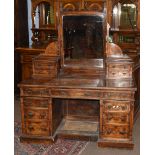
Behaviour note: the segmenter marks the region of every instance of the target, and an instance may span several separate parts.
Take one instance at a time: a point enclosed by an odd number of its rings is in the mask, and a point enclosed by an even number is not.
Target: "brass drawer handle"
[[[113,132],[111,130],[107,130],[107,134],[111,134]]]
[[[29,117],[33,117],[34,115],[34,113],[33,112],[29,112],[28,115]]]
[[[66,92],[62,91],[61,90],[61,95],[66,95]]]
[[[111,97],[112,94],[111,93],[107,93],[106,92],[105,97]]]
[[[47,128],[41,127],[41,131],[47,131]]]
[[[128,133],[125,131],[120,131],[119,133],[123,135]]]
[[[46,117],[46,113],[41,113],[40,116],[41,119],[44,119]]]
[[[86,96],[91,96],[91,93],[87,92],[83,94]]]
[[[116,109],[120,109],[120,106],[116,105],[118,106],[114,106],[111,108]]]
[[[30,125],[28,128],[31,132],[32,131],[34,130],[33,126]]]
[[[28,89],[26,89],[26,93],[31,95],[33,92],[32,90]]]
[[[121,116],[121,121],[124,122],[126,121],[126,117],[124,115],[122,118]]]

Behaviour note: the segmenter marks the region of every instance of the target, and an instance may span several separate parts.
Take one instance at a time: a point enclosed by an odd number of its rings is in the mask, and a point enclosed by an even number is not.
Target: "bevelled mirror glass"
[[[63,16],[63,45],[64,55],[65,59],[92,59],[103,58],[103,51],[104,47],[103,40],[103,17],[91,15],[66,15],[68,16]]]

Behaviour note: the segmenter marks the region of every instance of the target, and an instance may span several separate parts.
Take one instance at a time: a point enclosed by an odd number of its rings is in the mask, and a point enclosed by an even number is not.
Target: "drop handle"
[[[33,112],[29,112],[28,115],[29,117],[33,117],[34,115],[34,113]]]
[[[30,131],[34,130],[33,126],[30,125],[28,128]]]
[[[123,135],[128,133],[125,131],[120,131],[119,133]]]
[[[117,105],[118,106],[113,106],[113,109],[119,109],[121,107]]]
[[[126,121],[126,117],[121,117],[121,121],[124,122]]]
[[[41,127],[42,132],[43,131],[47,131],[48,130],[44,127]]]
[[[47,113],[42,113],[41,115],[40,113],[40,118],[43,119],[45,118],[46,114]]]
[[[32,90],[28,89],[26,90],[27,94],[32,94]]]
[[[113,131],[109,130],[108,129],[107,134],[111,134],[112,132]]]

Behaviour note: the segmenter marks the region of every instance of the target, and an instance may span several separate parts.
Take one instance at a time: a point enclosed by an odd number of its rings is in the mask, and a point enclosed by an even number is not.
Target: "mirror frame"
[[[63,17],[66,16],[100,16],[98,17],[102,18],[103,22],[102,24],[103,32],[103,58],[104,58],[106,51],[106,38],[107,32],[106,17],[104,13],[96,12],[80,11],[82,12],[67,12],[60,15],[60,22],[58,34],[58,39],[60,52],[61,62],[61,66],[62,68],[65,64],[64,52],[64,48],[62,47],[64,47],[63,34]],[[78,60],[76,59],[71,59],[74,60]],[[80,62],[80,59],[79,60]]]

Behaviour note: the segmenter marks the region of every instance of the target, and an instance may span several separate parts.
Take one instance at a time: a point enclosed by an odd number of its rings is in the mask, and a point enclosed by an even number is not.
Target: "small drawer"
[[[49,123],[44,121],[45,122],[27,122],[29,121],[25,122],[25,130],[26,134],[30,135],[43,136],[49,136],[50,134]]]
[[[109,69],[122,69],[120,70],[125,69],[130,70],[132,67],[130,64],[110,64],[108,65]]]
[[[113,113],[104,113],[103,116],[103,124],[122,124],[126,125],[124,124],[128,125],[129,123],[129,115],[127,114],[121,113],[123,114]]]
[[[103,106],[104,104],[103,109],[104,107],[103,111],[108,112],[129,112],[130,110],[130,102],[128,101],[117,101],[113,100],[115,101],[103,101]]]
[[[134,93],[130,92],[124,92],[126,91],[122,92],[116,91],[111,92],[113,91],[109,92],[103,92],[103,98],[108,99],[123,100],[133,100],[134,98]]]
[[[51,69],[47,69],[43,68],[41,69],[40,67],[39,69],[35,69],[34,72],[34,74],[38,74],[47,75],[53,76],[51,75],[56,76],[57,74],[57,70],[55,68]]]
[[[50,90],[46,88],[36,88],[26,87],[22,89],[22,94],[20,95],[29,96],[50,96]]]
[[[132,76],[132,72],[128,70],[111,70],[110,72],[109,70],[108,77],[111,78],[128,78]]]
[[[81,98],[79,97],[86,98],[91,98],[89,97],[94,98],[99,98],[101,96],[101,92],[86,91],[78,90],[71,90],[67,89],[69,90],[63,89],[64,90],[60,89],[61,90],[56,89],[58,90],[52,90],[51,94],[56,97],[62,97],[60,98],[64,97],[71,98],[69,97],[74,98]]]
[[[103,130],[102,135],[106,138],[129,138],[129,126],[124,126],[126,125],[121,126],[115,125],[105,125],[107,126],[103,126]]]
[[[52,62],[54,63],[50,62],[51,63],[45,62],[47,60],[43,61],[36,61],[35,59],[34,63],[34,67],[43,68],[48,68],[55,67],[56,66],[56,62]]]
[[[48,109],[50,103],[50,99],[46,98],[35,98],[25,97],[24,96],[23,101],[24,108],[31,108],[29,107],[33,108],[37,108],[35,107],[42,108],[47,108]]]
[[[21,62],[23,63],[32,62],[33,58],[37,55],[21,55]]]
[[[24,108],[24,119],[31,119],[32,121],[32,119],[47,120],[49,119],[49,115],[48,110],[44,109],[36,109]]]

